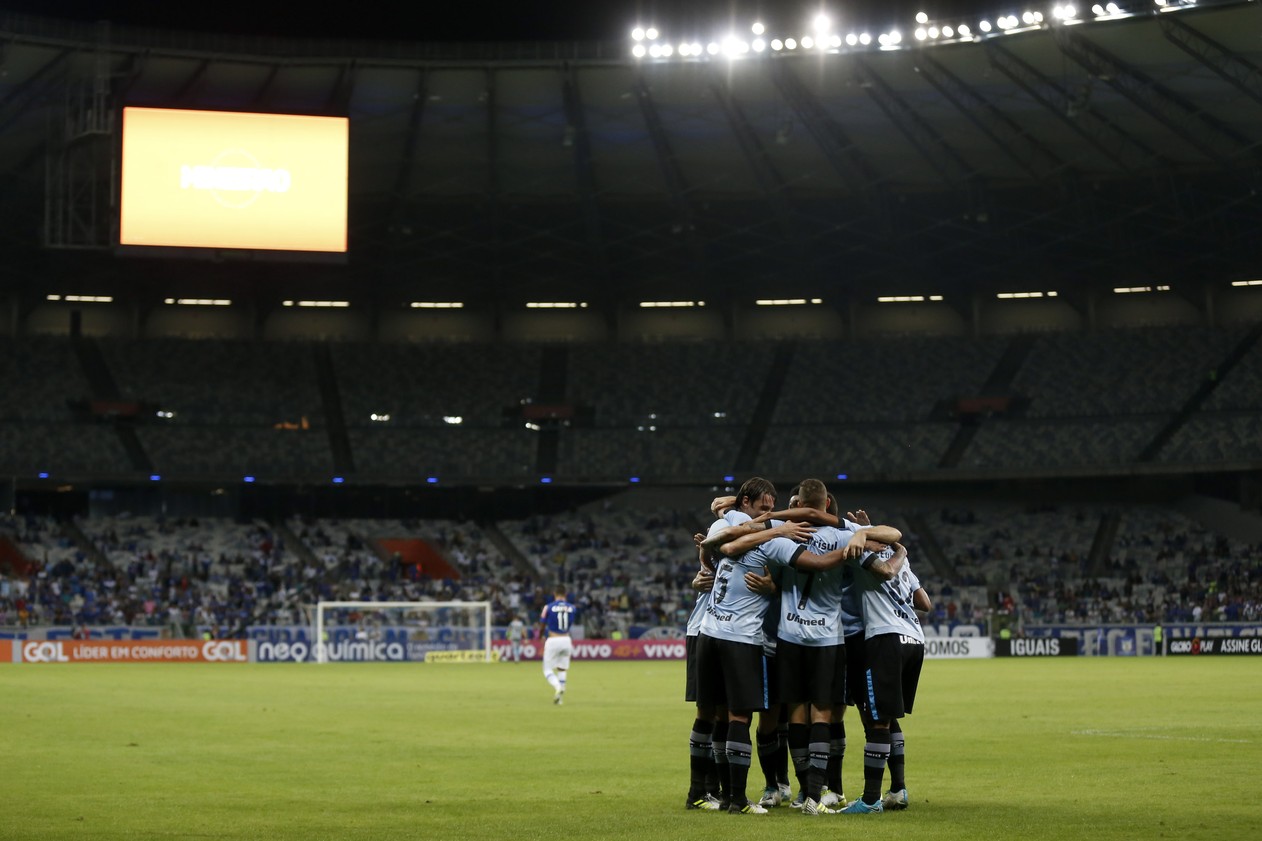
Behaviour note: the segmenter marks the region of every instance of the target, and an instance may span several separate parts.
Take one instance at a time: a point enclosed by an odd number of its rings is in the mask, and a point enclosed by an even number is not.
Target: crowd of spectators
[[[665,508],[641,510],[608,503],[571,512],[502,521],[495,526],[528,563],[528,572],[507,558],[481,526],[458,521],[290,519],[280,524],[190,518],[98,517],[63,525],[40,517],[9,517],[0,528],[33,563],[29,576],[0,575],[0,626],[68,626],[135,625],[161,628],[171,635],[239,636],[254,625],[306,625],[317,600],[410,601],[490,601],[497,627],[519,616],[529,624],[557,580],[567,583],[582,612],[582,624],[588,637],[679,633],[691,607],[695,553],[690,535],[705,524],[705,514]],[[1224,538],[1168,509],[1142,506],[978,504],[924,511],[919,519],[940,546],[946,564],[939,570],[926,544],[900,518],[875,510],[872,516],[903,527],[919,573],[935,599],[932,624],[985,623],[999,613],[1019,625],[1233,621],[1262,621],[1262,546]],[[429,541],[458,573],[432,579],[385,550],[377,540],[404,537]],[[1102,522],[1115,518],[1115,538],[1104,558],[1092,549]]]

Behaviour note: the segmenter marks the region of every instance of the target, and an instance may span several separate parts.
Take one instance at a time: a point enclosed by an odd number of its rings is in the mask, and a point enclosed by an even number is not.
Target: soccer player
[[[779,566],[822,571],[839,566],[847,557],[861,555],[867,531],[874,539],[895,541],[902,537],[898,530],[882,526],[858,531],[843,545],[824,555],[812,554],[807,548],[779,535],[785,534],[792,524],[770,529],[778,535],[749,551],[738,552],[723,545],[724,557],[716,571],[711,603],[704,616],[698,644],[698,702],[728,704],[728,753],[730,781],[730,813],[765,814],[767,810],[744,796],[752,752],[749,729],[753,710],[767,708],[771,691],[762,646],[762,627],[770,599],[748,589],[744,572]],[[756,529],[739,528],[746,541],[756,537]],[[709,539],[719,537],[713,530]]]
[[[512,658],[515,663],[520,663],[522,648],[526,630],[525,625],[519,615],[514,615],[506,630],[506,635],[511,647],[511,654]]]
[[[864,626],[863,652],[864,664],[857,700],[864,721],[866,742],[864,753],[864,794],[841,811],[846,814],[869,814],[908,807],[907,793],[903,776],[904,756],[899,718],[911,713],[924,657],[924,634],[915,611],[917,604],[931,606],[918,579],[907,564],[905,547],[895,545],[895,554],[887,561],[881,560],[878,553],[869,552],[854,561],[854,587],[859,595]],[[891,790],[882,798],[881,788],[887,764],[891,772]],[[901,745],[896,758],[891,754],[895,732]]]
[[[543,639],[546,633],[543,655],[543,670],[545,678],[555,691],[553,703],[561,706],[566,691],[567,677],[572,651],[571,630],[578,608],[567,600],[567,589],[558,584],[554,589],[554,600],[545,605],[541,613],[537,638]]]

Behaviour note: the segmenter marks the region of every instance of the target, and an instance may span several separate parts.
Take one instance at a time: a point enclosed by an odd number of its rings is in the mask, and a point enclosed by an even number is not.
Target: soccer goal
[[[315,662],[344,661],[377,661],[398,662],[431,660],[458,661],[491,661],[491,602],[393,602],[319,601],[315,613]]]

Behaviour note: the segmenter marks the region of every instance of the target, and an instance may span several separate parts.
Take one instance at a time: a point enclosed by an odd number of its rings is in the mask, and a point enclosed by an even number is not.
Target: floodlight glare
[[[889,40],[891,44],[896,45],[901,43],[903,37],[900,31],[894,30],[889,33]]]
[[[1106,13],[1104,8],[1099,4],[1094,4],[1092,7],[1092,12],[1097,16],[1104,16]]]
[[[922,41],[926,40],[928,36],[927,30],[923,26],[916,29],[914,34],[916,39]]]
[[[942,36],[946,38],[950,38],[954,37],[954,30],[949,26],[943,26],[942,29]]]
[[[917,13],[915,18],[916,22],[922,24],[926,24],[929,19],[927,13],[923,11]]]
[[[719,44],[711,42],[707,45],[706,50],[709,55],[717,55],[721,49]]]
[[[654,44],[649,47],[649,53],[650,57],[655,58],[660,58],[661,56],[662,50],[661,46],[657,44]]]
[[[846,43],[850,46],[855,46],[858,42],[858,36],[854,33],[849,33],[846,37]]]
[[[764,52],[768,44],[762,38],[756,38],[752,43],[752,47],[755,52]]]
[[[703,48],[701,44],[697,42],[693,42],[691,45],[691,54],[694,56],[702,56]]]
[[[647,51],[645,47],[641,44],[636,44],[632,50],[632,55],[637,58],[642,58],[646,55]]]
[[[801,40],[801,45],[803,49],[811,49],[815,45],[812,37],[808,35],[804,35]]]
[[[631,37],[636,41],[642,41],[645,37],[645,31],[642,27],[637,27],[631,31]]]
[[[960,24],[957,29],[958,34],[962,37],[968,37],[971,33],[970,27],[966,24]]]
[[[841,36],[837,34],[832,34],[829,39],[829,45],[833,48],[838,48],[842,45],[842,40]]]
[[[1077,8],[1071,4],[1063,6],[1064,17],[1071,20],[1077,16]]]
[[[938,27],[933,26],[928,29],[928,35],[930,39],[934,39],[938,38],[941,33]]]
[[[790,50],[793,50],[797,48],[797,44],[796,40],[792,38],[785,39],[785,47]]]
[[[1120,9],[1116,3],[1108,3],[1105,10],[1111,14],[1116,14],[1120,13]]]
[[[872,39],[869,33],[864,33],[859,36],[859,40],[860,44],[866,46],[870,44]]]
[[[654,40],[659,37],[659,33],[657,29],[653,27],[647,28],[645,33],[646,37],[650,40]]]
[[[661,56],[667,58],[673,55],[674,49],[671,45],[667,44],[661,46]]]
[[[992,26],[990,22],[986,20],[982,20],[979,24],[979,29],[983,32],[989,32],[992,30]]]
[[[781,51],[784,47],[784,43],[779,39],[773,39],[770,44],[772,49],[775,51]]]
[[[764,25],[760,22],[755,22],[751,28],[752,33],[756,35],[760,35],[764,34],[765,30]]]
[[[813,21],[813,27],[816,33],[821,33],[828,32],[831,26],[831,22],[827,16],[823,14],[820,14],[815,17]]]

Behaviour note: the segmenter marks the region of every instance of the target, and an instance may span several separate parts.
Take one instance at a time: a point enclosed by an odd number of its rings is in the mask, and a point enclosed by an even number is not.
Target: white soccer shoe
[[[565,689],[560,689],[555,692],[553,703],[556,705],[563,705],[563,698],[565,693]]]
[[[844,808],[848,803],[847,799],[843,795],[825,787],[823,790],[819,803],[822,806],[830,808]]]

